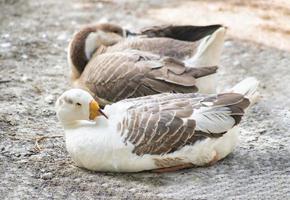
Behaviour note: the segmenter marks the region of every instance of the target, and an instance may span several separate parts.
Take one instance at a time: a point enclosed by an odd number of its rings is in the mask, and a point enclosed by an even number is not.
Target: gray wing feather
[[[125,100],[120,103],[130,103],[133,105],[127,109],[127,113],[125,117],[127,124],[120,122],[122,127],[128,131],[124,139],[125,143],[131,142],[134,146],[133,152],[138,155],[151,154],[158,154],[158,155],[171,153],[187,145],[192,145],[197,141],[210,137],[220,137],[227,131],[239,123],[243,115],[245,107],[249,106],[249,101],[240,94],[230,93],[226,94],[211,95],[193,94],[162,94]],[[195,112],[199,112],[204,109],[210,109],[214,110],[223,109],[228,111],[225,114],[226,119],[222,119],[218,122],[215,118],[208,117],[209,122],[204,123],[194,119]],[[226,130],[209,132],[212,126],[222,126],[222,124],[214,124],[217,123],[222,123],[222,120],[232,120],[235,122]],[[202,126],[204,130],[197,128]],[[208,130],[206,125],[209,125]]]

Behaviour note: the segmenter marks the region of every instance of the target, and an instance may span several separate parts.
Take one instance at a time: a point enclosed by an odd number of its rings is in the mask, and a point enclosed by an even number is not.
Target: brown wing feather
[[[198,90],[195,86],[195,77],[198,77],[216,72],[216,67],[212,67],[210,72],[210,70],[186,68],[182,63],[171,58],[161,58],[157,55],[138,51],[126,51],[122,52],[108,53],[99,55],[91,59],[80,78],[80,82],[86,86],[89,90],[99,98],[104,99],[110,102],[114,102],[128,98],[149,95],[166,92],[185,93],[195,92]]]
[[[180,59],[184,59],[193,56],[196,51],[201,39],[213,33],[222,26],[220,25],[198,26],[193,26],[189,25],[185,26],[174,26],[162,26],[148,27],[142,30],[140,33],[134,34],[135,36],[121,40],[113,46],[107,48],[105,52],[111,52],[122,51],[126,49],[134,49],[138,50],[151,52],[163,56],[168,56]]]
[[[190,118],[194,111],[202,107],[228,107],[230,111],[228,118],[233,118],[236,122],[233,126],[239,123],[246,107],[248,106],[248,99],[244,98],[241,94],[229,93],[227,94],[212,95],[190,94],[164,94],[154,95],[147,97],[143,97],[135,99],[124,100],[123,102],[130,102],[134,104],[127,110],[127,114],[120,126],[127,130],[127,133],[124,139],[125,144],[129,142],[134,145],[133,152],[138,155],[151,154],[157,154],[159,155],[171,153],[187,145],[191,145],[198,141],[202,140],[209,137],[220,137],[226,132],[215,133],[211,133],[195,130],[196,126],[196,122],[194,119]]]
[[[200,42],[199,41],[195,42],[187,42],[173,39],[169,38],[154,38],[134,37],[136,38],[126,39],[121,41],[115,45],[110,47],[105,51],[107,52],[115,52],[122,51],[126,49],[133,49],[150,52],[162,56],[167,56],[183,60],[184,59],[190,57],[191,57],[196,53],[197,49],[198,46]]]

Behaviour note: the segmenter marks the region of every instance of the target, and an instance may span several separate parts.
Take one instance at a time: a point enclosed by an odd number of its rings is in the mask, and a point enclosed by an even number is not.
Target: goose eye
[[[81,106],[83,104],[80,103],[76,103],[77,106]]]
[[[112,32],[116,34],[120,34],[120,31],[118,30],[112,30]]]

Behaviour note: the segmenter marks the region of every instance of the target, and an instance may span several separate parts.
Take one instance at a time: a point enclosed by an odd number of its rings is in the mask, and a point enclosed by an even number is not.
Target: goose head
[[[68,62],[73,71],[72,78],[75,79],[79,77],[83,70],[95,51],[102,46],[110,46],[115,44],[127,36],[130,32],[116,25],[106,23],[104,24],[93,25],[85,27],[75,34],[72,39],[69,45],[68,50]]]
[[[55,106],[58,119],[62,122],[63,125],[67,125],[72,124],[80,120],[93,120],[97,117],[101,115],[102,115],[107,118],[107,117],[101,110],[99,105],[88,92],[85,91],[80,89],[72,89],[63,93],[57,100]]]

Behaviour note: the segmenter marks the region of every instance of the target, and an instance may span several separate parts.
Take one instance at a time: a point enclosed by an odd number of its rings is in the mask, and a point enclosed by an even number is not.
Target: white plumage
[[[208,95],[192,94],[163,94],[121,101],[111,105],[106,106],[103,112],[107,115],[108,119],[103,116],[97,104],[87,92],[79,89],[74,89],[66,92],[57,100],[56,107],[57,115],[65,130],[65,137],[67,150],[77,166],[98,171],[132,172],[188,165],[202,166],[213,163],[223,158],[232,152],[238,141],[238,119],[243,113],[236,113],[237,109],[245,109],[248,100],[241,95],[233,94]],[[257,84],[249,84],[245,81],[243,87],[252,87]],[[190,112],[182,110],[183,106],[193,108]],[[247,88],[253,91],[258,88]],[[96,117],[95,122],[90,120]],[[226,101],[222,105],[220,101]]]

